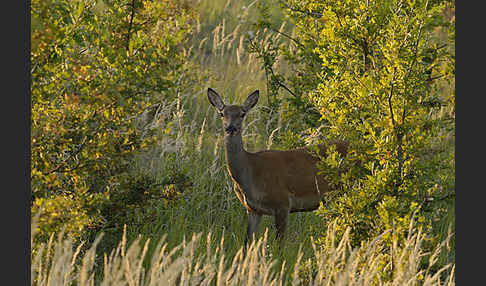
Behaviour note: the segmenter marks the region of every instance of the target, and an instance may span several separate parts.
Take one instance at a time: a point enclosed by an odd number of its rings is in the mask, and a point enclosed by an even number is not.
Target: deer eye
[[[218,114],[222,117],[224,117],[223,113],[221,112]]]

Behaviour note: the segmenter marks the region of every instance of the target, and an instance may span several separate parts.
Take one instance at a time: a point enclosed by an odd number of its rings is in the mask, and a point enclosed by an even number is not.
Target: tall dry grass
[[[166,174],[175,169],[188,176],[192,186],[190,190],[184,190],[182,198],[172,208],[161,208],[156,223],[144,225],[142,231],[135,228],[128,228],[127,235],[129,241],[136,239],[140,233],[146,238],[151,237],[147,256],[151,256],[155,248],[155,242],[164,236],[169,247],[175,247],[194,233],[200,233],[205,237],[211,232],[213,240],[224,235],[224,248],[227,259],[234,258],[243,243],[246,224],[246,213],[233,192],[233,185],[225,167],[223,137],[220,117],[207,100],[207,87],[215,88],[222,96],[227,103],[242,103],[249,93],[256,89],[261,91],[261,99],[257,106],[246,116],[243,134],[243,139],[246,149],[250,151],[272,148],[277,148],[273,139],[289,128],[281,120],[284,115],[266,107],[266,78],[259,59],[253,54],[249,54],[244,41],[252,37],[262,45],[268,47],[271,37],[284,43],[286,39],[267,30],[256,31],[252,25],[258,14],[256,7],[259,1],[219,0],[215,1],[201,0],[196,7],[200,16],[199,23],[186,46],[187,54],[198,67],[201,72],[201,82],[191,86],[181,86],[176,101],[161,101],[157,112],[148,127],[159,134],[160,142],[150,151],[140,155],[134,168],[138,172],[149,173],[162,181]],[[279,257],[279,261],[286,260],[288,265],[293,265],[297,259],[299,247],[302,247],[302,254],[305,259],[312,256],[311,236],[318,236],[323,225],[321,219],[313,213],[296,213],[290,217],[287,237],[291,244],[290,250]],[[275,234],[272,217],[264,217],[260,225],[259,234],[269,228],[269,239],[272,245]],[[289,33],[292,27],[282,22],[276,26]],[[289,277],[289,271],[285,271],[284,276]],[[275,23],[279,23],[277,14]]]
[[[177,93],[177,101],[161,101],[157,112],[147,127],[160,134],[160,141],[151,151],[140,155],[135,170],[150,173],[159,178],[164,177],[170,167],[180,170],[189,176],[192,184],[192,191],[186,192],[182,202],[175,208],[168,210],[161,210],[160,221],[146,234],[153,238],[166,234],[169,245],[180,243],[184,235],[188,236],[194,232],[215,232],[220,236],[224,230],[227,236],[226,243],[233,245],[230,252],[234,255],[242,243],[245,213],[233,193],[231,181],[226,171],[220,118],[207,99],[207,87],[215,88],[223,97],[226,103],[241,103],[255,88],[261,91],[260,102],[244,121],[243,140],[246,148],[251,151],[276,147],[273,139],[281,132],[285,132],[287,127],[282,123],[282,115],[266,107],[265,94],[266,87],[265,76],[260,60],[253,54],[248,53],[245,42],[249,37],[253,37],[263,45],[269,45],[270,36],[285,42],[282,37],[266,30],[257,32],[252,25],[258,14],[256,7],[258,1],[252,0],[240,1],[232,0],[194,1],[200,19],[186,46],[187,56],[191,58],[201,72],[201,82],[187,86],[181,86]],[[296,243],[310,242],[309,233],[305,228],[311,221],[318,222],[318,218],[312,214],[294,214],[289,225],[297,230],[289,235]],[[264,219],[261,228],[261,232],[273,223],[268,219]],[[282,29],[292,29],[289,25],[283,23],[279,24]],[[135,233],[127,235],[133,239]],[[176,160],[167,160],[170,156]]]
[[[205,123],[206,130],[217,133],[220,123],[217,115],[208,104],[206,94],[207,86],[216,89],[227,103],[241,103],[252,92],[257,89],[261,91],[260,101],[255,110],[246,120],[247,126],[243,135],[245,143],[252,150],[272,147],[272,136],[277,136],[279,132],[285,132],[285,126],[281,126],[281,115],[267,108],[266,89],[266,75],[262,67],[262,60],[257,58],[256,54],[248,52],[246,42],[251,39],[263,47],[268,48],[271,39],[275,42],[292,46],[292,42],[282,36],[267,29],[257,30],[254,25],[260,15],[257,6],[264,2],[260,0],[246,0],[242,1],[230,0],[200,0],[194,5],[200,15],[195,30],[187,44],[187,54],[199,68],[205,77],[204,83],[190,91],[193,98],[187,101],[187,107],[192,111],[191,116]],[[275,1],[270,1],[271,7],[271,13],[275,27],[289,34],[293,32],[293,27],[285,21]],[[287,72],[283,61],[277,61],[275,70],[281,73]]]
[[[32,245],[31,272],[32,285],[454,285],[454,265],[450,265],[438,272],[433,271],[437,256],[447,251],[447,241],[435,250],[425,271],[419,267],[427,255],[421,246],[425,236],[412,228],[404,247],[394,249],[392,256],[384,246],[381,236],[357,249],[350,249],[348,235],[338,240],[335,236],[335,225],[329,227],[323,246],[314,245],[311,237],[320,233],[322,222],[314,213],[298,213],[290,217],[287,240],[283,251],[279,251],[273,241],[274,233],[272,219],[264,218],[260,227],[261,236],[244,255],[242,248],[246,215],[233,193],[231,181],[225,169],[220,118],[207,102],[206,89],[210,86],[216,89],[228,103],[241,102],[254,89],[263,90],[260,104],[247,117],[243,135],[246,148],[251,151],[273,147],[273,137],[287,128],[282,122],[281,114],[273,113],[265,107],[265,75],[256,56],[248,53],[244,44],[246,39],[253,36],[263,46],[268,45],[271,37],[282,37],[266,31],[254,32],[251,22],[256,18],[255,1],[217,0],[198,0],[197,5],[200,16],[198,25],[186,48],[186,54],[200,67],[202,84],[182,85],[177,91],[177,101],[163,101],[146,127],[162,135],[158,145],[138,157],[134,170],[150,174],[161,179],[174,169],[188,176],[192,186],[173,207],[160,208],[157,221],[139,228],[127,227],[117,247],[108,253],[101,253],[95,248],[104,242],[102,235],[91,245],[81,245],[61,233],[56,239],[53,235],[47,244]],[[291,34],[292,27],[282,21],[280,28]],[[32,225],[32,240],[35,236],[36,226]],[[285,72],[285,66],[277,67],[281,72]]]
[[[351,249],[348,231],[339,241],[335,235],[336,224],[332,224],[328,230],[324,243],[320,248],[313,244],[313,259],[303,259],[300,249],[297,261],[290,270],[286,262],[279,264],[268,249],[268,232],[251,244],[245,253],[241,247],[234,256],[228,257],[224,248],[224,235],[215,244],[209,233],[205,238],[200,234],[193,234],[191,238],[183,241],[173,248],[169,247],[164,237],[157,242],[156,250],[148,263],[144,264],[150,240],[137,239],[127,244],[126,231],[119,245],[109,253],[103,254],[103,265],[95,265],[96,247],[101,235],[87,251],[80,253],[81,246],[74,248],[73,239],[60,234],[56,240],[52,237],[48,243],[39,245],[32,251],[31,285],[128,285],[132,286],[151,285],[349,285],[455,285],[454,272],[455,265],[448,265],[436,271],[432,271],[441,252],[447,251],[447,240],[430,253],[424,253],[422,246],[425,236],[412,227],[403,247],[395,249],[391,255],[384,249],[383,234],[358,248]],[[102,279],[96,280],[94,274],[97,266],[102,268]],[[420,270],[419,266],[424,259],[428,259],[428,267]],[[288,277],[284,276],[285,271],[292,273]],[[32,228],[35,237],[35,221]]]

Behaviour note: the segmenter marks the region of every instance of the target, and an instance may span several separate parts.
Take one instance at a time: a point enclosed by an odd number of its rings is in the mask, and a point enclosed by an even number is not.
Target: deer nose
[[[230,125],[225,128],[225,132],[229,134],[235,133],[237,131],[236,127],[232,126],[234,125]]]

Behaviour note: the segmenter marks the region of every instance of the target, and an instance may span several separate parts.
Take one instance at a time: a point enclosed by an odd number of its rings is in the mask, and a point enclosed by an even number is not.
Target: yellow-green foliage
[[[446,81],[439,81],[419,103],[408,102],[411,107],[404,126],[402,176],[397,176],[397,142],[387,109],[388,102],[373,101],[387,97],[367,97],[360,85],[350,83],[350,72],[365,65],[359,50],[346,49],[347,35],[359,36],[363,23],[353,18],[352,8],[345,8],[360,1],[345,1],[338,7],[330,1],[238,1],[234,0],[152,1],[50,0],[32,2],[32,213],[39,215],[39,223],[33,227],[32,262],[33,285],[90,284],[96,279],[104,285],[166,285],[167,281],[177,279],[188,284],[235,285],[247,284],[306,285],[377,285],[454,285],[454,267],[449,265],[440,272],[453,258],[453,240],[446,240],[453,217],[454,157],[453,123],[454,95],[452,46],[442,49],[437,57],[448,61],[432,62],[433,78],[444,72]],[[346,172],[353,161],[330,155],[322,164],[325,175],[335,179],[338,190],[329,194],[327,204],[317,213],[291,214],[285,249],[279,253],[274,242],[273,220],[263,217],[260,233],[269,232],[244,258],[241,254],[245,225],[245,212],[232,192],[232,184],[225,167],[220,118],[208,105],[206,93],[208,85],[218,90],[227,102],[241,102],[249,92],[260,88],[261,101],[245,120],[244,143],[249,151],[270,148],[283,149],[315,143],[326,137],[345,137],[356,151],[347,159],[360,159],[363,164]],[[331,10],[349,14],[344,23],[355,28],[337,32]],[[385,84],[378,68],[376,74],[363,76],[375,88]],[[377,17],[387,25],[380,26],[387,37],[398,20]],[[376,8],[372,13],[389,13],[387,2],[368,2]],[[393,92],[392,106],[400,111],[405,95]],[[438,249],[443,240],[448,248],[431,258],[423,252]],[[393,179],[403,179],[397,195],[392,193]],[[443,33],[431,42],[447,43],[447,33]],[[448,25],[451,43],[454,38],[453,25]],[[56,241],[57,233],[65,227],[65,235]],[[425,228],[431,221],[436,223],[432,232]],[[347,73],[335,73],[341,63]],[[428,40],[422,40],[419,47],[428,47]],[[414,70],[414,76],[423,73],[423,68]],[[94,241],[101,230],[104,234],[100,240]],[[395,91],[407,88],[402,82]],[[396,25],[397,36],[404,27]],[[411,220],[420,227],[409,228]],[[325,38],[319,32],[336,35]],[[421,21],[410,21],[410,28]],[[361,113],[366,115],[361,125]]]
[[[42,241],[46,241],[49,236],[63,228],[71,235],[76,238],[79,238],[83,232],[85,227],[97,223],[98,217],[90,215],[84,206],[86,203],[79,197],[75,197],[72,195],[58,195],[56,196],[52,196],[47,199],[41,198],[36,199],[33,204],[32,209],[32,214],[40,213],[44,214],[40,217],[37,231],[42,234],[38,236]]]
[[[178,1],[136,1],[129,5],[123,1],[84,1],[49,0],[45,1],[31,1],[32,28],[32,47],[31,51],[32,77],[31,93],[32,99],[31,158],[32,212],[36,213],[42,207],[41,230],[57,231],[62,223],[74,224],[66,230],[78,236],[83,229],[97,227],[104,218],[100,216],[100,201],[109,200],[110,190],[117,188],[124,173],[128,173],[133,162],[133,154],[153,144],[155,137],[142,135],[134,122],[139,114],[156,101],[175,97],[177,89],[184,85],[190,77],[190,72],[181,72],[187,67],[181,46],[190,30],[190,24],[194,19],[194,14],[187,5]]]
[[[321,165],[322,173],[337,187],[329,195],[325,206],[318,211],[327,222],[338,218],[341,233],[351,225],[353,246],[387,229],[393,229],[395,236],[405,238],[410,221],[414,218],[433,235],[438,235],[443,230],[432,226],[450,223],[450,215],[444,218],[443,214],[452,211],[454,202],[454,150],[453,145],[454,119],[454,18],[449,16],[455,5],[450,1],[341,1],[310,0],[306,1],[280,1],[298,27],[296,40],[313,49],[299,48],[310,57],[319,56],[320,71],[309,75],[318,81],[317,87],[307,93],[309,99],[319,111],[323,120],[319,133],[324,137],[346,139],[350,144],[349,155],[343,158],[331,152]]]

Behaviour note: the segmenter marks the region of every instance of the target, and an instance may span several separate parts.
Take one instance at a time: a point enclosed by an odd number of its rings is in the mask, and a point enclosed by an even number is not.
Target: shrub
[[[453,12],[456,5],[451,1],[335,1],[319,0],[293,1],[279,0],[280,4],[296,27],[290,42],[284,48],[274,41],[270,48],[253,41],[252,49],[261,56],[268,78],[269,89],[275,98],[279,89],[288,87],[288,81],[296,84],[294,93],[318,110],[321,118],[313,124],[303,124],[305,120],[296,121],[304,128],[295,128],[290,132],[281,134],[282,144],[299,145],[305,137],[305,143],[316,143],[323,139],[344,139],[350,143],[349,152],[344,158],[331,149],[320,165],[321,172],[328,180],[333,188],[318,212],[326,224],[338,220],[337,233],[342,236],[349,227],[352,245],[356,246],[388,229],[394,230],[384,237],[390,248],[395,238],[399,242],[407,238],[408,226],[412,220],[431,237],[426,243],[437,244],[446,234],[447,225],[453,224],[454,194],[454,80],[455,70],[454,43],[455,37]],[[281,54],[293,72],[286,76],[271,69]],[[259,27],[270,29],[280,35],[264,17]],[[290,101],[295,108],[301,108],[302,102]],[[290,80],[295,76],[300,77],[301,81]],[[268,8],[263,7],[263,17]],[[324,231],[320,239],[325,239]]]
[[[89,228],[97,230],[107,214],[99,211],[101,201],[113,199],[109,192],[121,186],[138,188],[129,191],[125,189],[122,196],[116,199],[137,199],[137,191],[145,190],[148,186],[134,178],[130,178],[135,154],[154,144],[156,136],[142,136],[136,122],[138,115],[155,103],[174,100],[177,88],[184,85],[190,76],[184,58],[182,48],[186,36],[191,30],[191,23],[194,14],[188,5],[179,1],[131,1],[127,6],[127,1],[82,1],[51,0],[47,1],[32,1],[31,7],[32,23],[32,46],[31,50],[32,78],[31,92],[32,98],[31,158],[32,212],[36,213],[43,205],[45,210],[39,223],[50,223],[41,230],[59,231],[57,220],[68,221],[75,224],[65,231],[75,232],[76,236]]]

